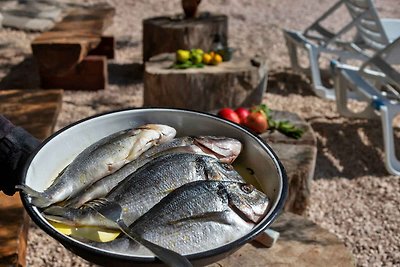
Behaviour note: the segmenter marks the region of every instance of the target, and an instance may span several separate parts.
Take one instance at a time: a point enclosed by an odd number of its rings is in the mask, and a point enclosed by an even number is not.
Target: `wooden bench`
[[[41,87],[46,89],[51,88],[60,88],[72,90],[97,90],[106,88],[108,75],[107,68],[107,58],[114,58],[114,38],[111,36],[103,36],[103,33],[108,26],[112,24],[112,19],[115,13],[115,9],[108,5],[102,4],[93,6],[89,8],[81,8],[73,10],[49,31],[43,33],[33,40],[31,44],[33,54],[39,66],[39,73],[41,80]]]
[[[6,90],[0,92],[0,113],[6,117],[16,125],[24,128],[34,136],[40,139],[46,138],[53,132],[56,121],[62,105],[62,90]],[[11,197],[0,193],[0,266],[15,267],[26,266],[26,256],[27,236],[29,225],[29,217],[26,213],[21,201],[18,193]],[[9,177],[0,177],[0,179],[9,179]]]

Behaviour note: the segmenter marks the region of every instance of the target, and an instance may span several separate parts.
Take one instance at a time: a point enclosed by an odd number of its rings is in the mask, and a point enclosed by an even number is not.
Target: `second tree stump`
[[[206,66],[203,68],[175,69],[169,68],[175,60],[174,54],[163,54],[153,58],[145,64],[144,85],[144,106],[150,106],[183,108],[204,111],[216,110],[225,107],[251,106],[260,104],[264,93],[266,89],[267,79],[267,67],[263,60],[259,59],[243,58],[233,58],[231,61],[223,62],[216,66]]]

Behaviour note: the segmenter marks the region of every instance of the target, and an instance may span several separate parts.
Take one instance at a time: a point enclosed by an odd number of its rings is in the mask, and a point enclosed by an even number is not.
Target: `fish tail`
[[[53,202],[49,197],[47,197],[45,193],[41,192],[39,192],[26,185],[16,185],[15,188],[18,189],[22,190],[25,193],[30,197],[31,197],[31,203],[36,206],[40,208],[44,208],[54,203]]]

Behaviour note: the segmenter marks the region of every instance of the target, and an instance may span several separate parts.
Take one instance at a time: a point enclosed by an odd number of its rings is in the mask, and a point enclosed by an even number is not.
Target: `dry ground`
[[[199,9],[214,12],[220,12],[229,15],[229,45],[238,49],[239,54],[258,54],[267,57],[270,71],[268,87],[264,102],[274,109],[296,112],[305,118],[315,130],[318,140],[318,155],[314,180],[312,184],[312,200],[306,216],[338,236],[354,254],[358,266],[400,266],[400,236],[398,232],[400,225],[400,177],[388,175],[384,167],[382,135],[379,121],[351,120],[341,117],[336,111],[334,102],[320,99],[311,92],[309,80],[290,71],[287,53],[282,34],[282,28],[303,29],[311,23],[331,5],[332,1],[288,0],[237,0],[233,1],[223,0],[209,1],[203,0]],[[154,16],[169,14],[173,15],[180,12],[180,1],[156,0],[121,1],[109,0],[108,2],[116,7],[117,14],[110,32],[116,37],[117,43],[116,59],[109,63],[109,89],[97,92],[65,92],[63,107],[58,121],[57,129],[82,118],[106,111],[129,107],[139,107],[142,103],[143,80],[140,71],[141,57],[142,19]],[[1,29],[0,34],[0,89],[38,87],[38,80],[34,73],[35,67],[31,58],[29,44],[36,34],[7,29]],[[31,223],[28,252],[28,265],[33,267],[46,266],[91,266],[90,264],[69,252]],[[378,13],[383,17],[400,18],[400,6],[397,0],[377,0]],[[343,9],[327,24],[335,28],[348,17]]]

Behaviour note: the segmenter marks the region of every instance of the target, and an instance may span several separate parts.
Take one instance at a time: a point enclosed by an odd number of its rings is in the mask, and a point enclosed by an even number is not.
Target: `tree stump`
[[[282,163],[287,173],[289,188],[288,196],[285,203],[284,210],[292,212],[300,215],[304,213],[309,203],[311,191],[311,182],[313,178],[315,169],[317,149],[317,144],[315,134],[311,126],[295,113],[283,111],[272,111],[272,117],[276,120],[288,120],[296,126],[304,130],[303,136],[299,139],[290,138],[276,131],[272,132],[268,131],[259,136],[270,145]]]
[[[163,53],[174,52],[179,49],[186,49],[199,48],[205,51],[212,50],[214,39],[216,35],[220,35],[220,41],[223,46],[228,46],[228,19],[226,15],[203,13],[198,16],[191,18],[186,18],[182,15],[173,17],[156,17],[143,20],[143,64],[153,56]]]
[[[172,54],[163,54],[153,58],[145,64],[144,85],[144,106],[151,106],[183,108],[202,111],[207,111],[219,109],[223,107],[227,107],[250,106],[260,104],[264,93],[266,89],[267,77],[267,67],[263,60],[259,58],[233,58],[231,61],[223,62],[216,66],[205,66],[204,68],[174,69],[170,68],[176,57]]]
[[[261,247],[256,244],[246,244],[236,252],[222,260],[207,267],[235,267],[250,266],[254,267],[277,266],[295,267],[302,266],[330,266],[355,267],[355,262],[354,257],[341,241],[333,234],[307,219],[301,216],[285,212],[272,224],[271,229],[280,232],[280,237],[272,248],[267,248]]]

